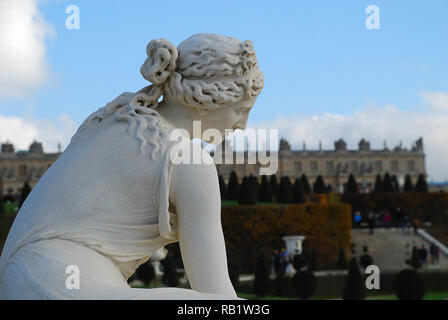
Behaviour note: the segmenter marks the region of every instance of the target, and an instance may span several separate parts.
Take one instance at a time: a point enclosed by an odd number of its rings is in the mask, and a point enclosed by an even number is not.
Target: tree
[[[358,185],[355,178],[353,174],[349,174],[351,175],[349,176],[346,188],[346,193],[351,195],[355,195],[359,193],[358,186]]]
[[[383,183],[382,178],[380,174],[377,174],[375,182],[374,191],[375,193],[379,193],[383,192]]]
[[[225,182],[222,176],[223,175],[219,175],[218,180],[219,178],[219,184],[220,190],[221,200],[224,200],[225,196],[226,188]]]
[[[400,189],[397,177],[396,175],[393,175],[391,179],[393,192],[400,192]]]
[[[271,175],[270,180],[269,182],[272,194],[274,197],[277,193],[278,189],[277,179],[276,175]]]
[[[259,186],[258,178],[254,176],[251,174],[249,177],[250,186],[251,186],[255,202],[256,201],[258,200]]]
[[[385,192],[392,192],[394,191],[393,182],[392,184],[392,179],[389,174],[390,173],[386,172],[383,180],[383,184],[382,191]]]
[[[31,191],[31,188],[28,182],[25,182],[22,188],[20,198],[19,203],[18,205],[20,209],[21,207],[25,201]]]
[[[312,192],[311,187],[309,183],[306,175],[304,174],[302,174],[301,178],[304,190],[306,194],[311,194]]]
[[[292,202],[295,203],[305,203],[306,201],[306,197],[302,182],[300,178],[296,178],[295,182],[293,186]]]
[[[274,293],[276,296],[285,297],[289,297],[294,296],[295,292],[292,282],[290,278],[286,276],[284,272],[277,272],[276,277],[274,280],[273,285]]]
[[[266,176],[267,175],[263,175],[261,181],[261,183],[259,191],[259,201],[262,202],[272,202],[272,192],[271,187]]]
[[[317,254],[316,250],[312,250],[309,258],[308,269],[310,271],[315,271],[319,269],[318,258],[317,259]]]
[[[237,201],[239,197],[239,185],[237,175],[235,171],[232,171],[231,173],[227,187],[226,194],[226,200],[233,201]]]
[[[179,284],[179,277],[176,269],[175,261],[172,255],[168,254],[165,259],[162,263],[164,268],[163,272],[164,272],[162,279],[162,282],[167,285],[171,287],[177,287]]]
[[[320,174],[316,179],[316,180],[313,185],[313,192],[317,194],[323,194],[327,193],[327,188],[325,184],[322,176]]]
[[[289,178],[285,176],[281,178],[279,187],[278,188],[277,197],[277,202],[280,203],[291,203],[292,199],[292,188],[290,183]]]
[[[260,253],[257,259],[257,262],[255,274],[255,278],[253,286],[253,292],[258,296],[264,296],[268,295],[271,291],[270,268],[266,257]]]
[[[363,300],[365,297],[365,285],[356,258],[351,258],[349,264],[348,273],[344,290],[343,297],[344,300]]]
[[[418,269],[422,267],[422,264],[420,258],[420,254],[418,248],[415,246],[413,246],[411,256],[411,258],[406,260],[405,263],[411,266],[415,269]]]
[[[347,268],[347,260],[345,252],[343,248],[340,248],[339,250],[337,264],[337,269],[342,270],[346,270]]]
[[[412,182],[411,176],[408,173],[405,177],[405,181],[403,189],[404,192],[413,192],[414,190],[414,188]]]
[[[396,294],[399,300],[422,300],[426,292],[426,287],[422,279],[420,274],[416,271],[411,269],[407,269],[400,272],[395,276],[393,285],[395,294]]]
[[[373,259],[368,253],[368,247],[366,246],[364,246],[363,251],[363,255],[361,255],[360,260],[360,265],[365,269],[369,266],[373,264]]]
[[[418,192],[428,192],[428,186],[424,175],[422,174],[420,174],[418,178],[417,182],[415,186],[415,191]]]
[[[238,201],[240,205],[254,205],[255,203],[255,198],[254,193],[253,186],[250,180],[250,178],[245,176],[243,179],[241,187]]]
[[[147,286],[154,280],[155,276],[155,271],[153,266],[150,262],[149,260],[139,266],[135,273],[136,276],[138,280],[142,281]]]
[[[294,289],[299,297],[303,300],[310,298],[314,294],[317,284],[317,280],[312,271],[304,270],[306,271],[301,271],[296,273],[292,278],[292,282]]]
[[[296,254],[293,259],[293,266],[296,271],[292,279],[292,284],[294,289],[297,294],[301,299],[306,300],[314,294],[316,287],[317,281],[312,271],[309,270],[309,262],[303,254]]]

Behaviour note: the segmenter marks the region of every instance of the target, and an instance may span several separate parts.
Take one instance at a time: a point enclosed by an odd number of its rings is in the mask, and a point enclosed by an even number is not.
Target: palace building
[[[400,145],[390,150],[386,146],[382,149],[376,150],[370,148],[370,143],[363,139],[359,142],[357,150],[349,150],[344,140],[340,139],[334,143],[334,150],[307,150],[304,146],[302,150],[293,150],[288,142],[284,139],[280,139],[279,150],[270,154],[270,161],[274,161],[277,168],[276,177],[289,176],[292,181],[304,173],[312,184],[319,174],[324,178],[325,183],[335,192],[343,192],[348,176],[353,173],[362,191],[369,192],[374,186],[377,174],[383,175],[387,172],[392,175],[396,175],[399,183],[403,185],[405,176],[409,173],[414,184],[420,174],[426,175],[425,162],[422,137],[412,145],[411,149],[404,148]],[[26,151],[15,151],[13,145],[7,142],[1,144],[0,161],[0,195],[17,198],[25,182],[29,183],[32,188],[61,153],[45,153],[41,143],[34,141]],[[232,160],[233,164],[217,164],[218,173],[227,181],[232,171],[236,172],[239,178],[250,175],[259,176],[260,168],[264,167],[256,159],[254,165],[248,160],[249,152],[233,152],[233,159],[241,158],[243,163],[239,164]],[[225,159],[220,162],[225,163]]]
[[[25,182],[28,182],[32,188],[45,172],[58,157],[61,153],[45,153],[42,144],[36,141],[34,141],[26,151],[15,151],[13,144],[6,142],[1,144],[0,161],[0,194],[8,198],[17,198]]]
[[[345,141],[340,139],[334,143],[334,150],[322,150],[321,145],[319,150],[307,150],[304,143],[303,150],[292,150],[290,144],[284,139],[280,139],[278,155],[270,160],[277,161],[277,177],[286,176],[290,177],[292,184],[294,179],[305,174],[308,178],[310,183],[314,182],[318,175],[322,176],[326,184],[335,192],[343,192],[350,174],[354,175],[360,188],[364,192],[369,192],[373,189],[377,174],[383,175],[387,172],[391,175],[396,175],[398,182],[402,187],[406,174],[410,175],[414,184],[421,173],[426,176],[425,161],[425,156],[423,148],[423,139],[419,138],[410,149],[404,148],[400,145],[392,149],[386,148],[376,150],[370,148],[370,143],[363,139],[359,142],[357,150],[349,150]],[[248,164],[248,160],[241,164],[217,164],[218,172],[227,182],[230,174],[234,170],[239,178],[249,175],[259,176],[259,170],[261,166],[258,161],[254,164]],[[247,151],[239,157],[249,158]],[[238,152],[234,152],[235,159]]]

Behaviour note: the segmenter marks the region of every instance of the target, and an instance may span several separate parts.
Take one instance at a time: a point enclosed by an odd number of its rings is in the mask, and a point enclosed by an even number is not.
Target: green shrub
[[[365,297],[365,285],[363,277],[361,274],[358,263],[356,258],[351,258],[349,264],[348,274],[346,280],[343,296],[343,300],[363,300]]]
[[[267,258],[263,254],[259,254],[257,261],[254,284],[253,285],[253,291],[256,295],[260,296],[264,296],[268,295],[271,291],[271,286],[272,286],[270,278],[270,267]]]
[[[135,273],[136,278],[141,281],[146,285],[148,285],[154,280],[155,276],[155,272],[154,268],[150,262],[149,260],[139,266]]]
[[[292,282],[294,289],[297,294],[302,300],[306,300],[310,298],[314,294],[317,284],[317,280],[312,271],[299,271],[292,277]]]
[[[345,252],[346,251],[342,248],[340,248],[338,254],[337,264],[337,268],[340,270],[347,270],[347,260]]]
[[[165,259],[162,263],[164,268],[164,273],[162,278],[162,282],[167,285],[171,287],[177,287],[179,284],[179,275],[178,275],[174,257],[172,255],[168,254]]]
[[[273,282],[273,287],[274,291],[273,292],[276,296],[285,297],[291,297],[295,295],[295,294],[292,283],[291,278],[285,276],[284,272],[280,272],[276,274],[276,277]]]
[[[225,199],[227,200],[234,201],[238,201],[239,195],[239,184],[237,175],[235,171],[232,171],[229,180],[226,191]]]
[[[239,204],[242,205],[254,205],[256,201],[255,202],[254,188],[253,183],[252,183],[250,178],[245,176],[243,179],[240,190],[239,197]]]
[[[426,288],[421,278],[420,274],[416,271],[411,269],[407,269],[402,271],[395,276],[394,281],[394,289],[395,293],[400,300],[422,300],[426,292]]]

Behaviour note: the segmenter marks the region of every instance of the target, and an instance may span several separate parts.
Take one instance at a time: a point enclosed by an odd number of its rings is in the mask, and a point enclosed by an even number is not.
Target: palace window
[[[296,175],[298,175],[302,173],[302,163],[300,161],[296,161],[294,164],[295,172]]]
[[[25,165],[19,165],[18,170],[19,168],[19,176],[21,176],[22,177],[27,175],[27,166]]]
[[[326,166],[327,170],[327,174],[333,174],[334,172],[334,162],[332,161],[327,161]]]
[[[409,160],[407,163],[408,172],[415,172],[415,161],[413,160]]]
[[[375,161],[375,171],[378,173],[382,173],[382,162],[380,161]]]
[[[351,161],[350,165],[351,169],[351,173],[357,173],[358,171],[358,162],[356,161]]]
[[[310,163],[310,167],[311,173],[312,175],[316,175],[318,172],[318,165],[316,161],[311,161]]]
[[[394,172],[398,172],[399,170],[399,166],[398,161],[394,160],[391,163],[391,171]]]

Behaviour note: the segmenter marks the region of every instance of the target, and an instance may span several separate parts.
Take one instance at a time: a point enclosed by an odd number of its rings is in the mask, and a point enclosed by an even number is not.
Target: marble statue
[[[185,144],[170,140],[171,133],[179,128],[193,136],[193,121],[200,121],[202,130],[215,128],[224,134],[226,129],[245,128],[249,113],[263,87],[263,75],[259,68],[252,42],[214,34],[196,34],[184,41],[177,47],[165,39],[152,40],[147,47],[147,58],[140,70],[143,77],[153,83],[135,93],[124,93],[89,116],[79,128],[66,149],[35,186],[20,210],[10,231],[0,259],[0,299],[237,299],[236,294],[228,275],[225,246],[220,217],[220,196],[217,172],[213,161],[199,164],[173,163],[170,154],[182,153]],[[191,289],[172,288],[136,289],[129,287],[127,280],[138,267],[164,246],[179,241],[185,269]],[[211,156],[201,150],[204,159]]]

